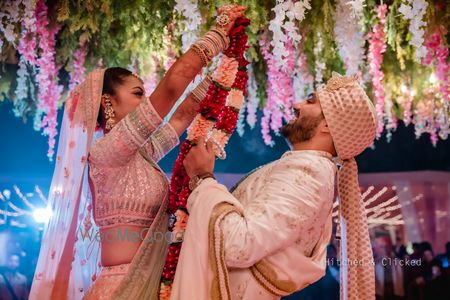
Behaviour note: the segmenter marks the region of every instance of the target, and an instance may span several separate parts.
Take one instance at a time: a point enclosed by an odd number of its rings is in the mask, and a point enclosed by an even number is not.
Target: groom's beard
[[[285,125],[281,129],[281,133],[284,137],[288,139],[289,143],[293,145],[293,144],[310,140],[314,135],[319,124],[324,117],[323,114],[316,116],[301,116],[295,120]]]

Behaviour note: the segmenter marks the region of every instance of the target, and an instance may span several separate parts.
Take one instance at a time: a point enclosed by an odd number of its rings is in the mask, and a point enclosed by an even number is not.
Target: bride
[[[173,64],[150,97],[146,98],[142,80],[128,70],[121,68],[109,68],[105,70],[94,70],[74,91],[66,103],[59,141],[57,159],[49,196],[49,202],[53,215],[45,229],[39,257],[30,295],[31,299],[157,299],[166,250],[170,238],[167,234],[168,218],[166,211],[168,199],[168,180],[156,162],[178,144],[179,138],[195,116],[199,101],[203,98],[211,81],[207,76],[178,108],[168,122],[164,124],[163,120],[191,81],[212,58],[228,47],[229,41],[228,34],[237,18],[242,16],[244,6],[228,5],[218,9],[218,23]]]

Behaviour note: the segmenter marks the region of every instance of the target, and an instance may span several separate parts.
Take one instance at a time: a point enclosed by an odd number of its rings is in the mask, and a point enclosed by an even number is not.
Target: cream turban
[[[375,282],[372,250],[369,235],[365,208],[361,197],[358,180],[358,169],[354,157],[358,155],[372,143],[375,137],[377,117],[374,106],[363,89],[358,83],[355,77],[344,77],[335,72],[324,88],[316,92],[332,137],[335,148],[339,159],[343,160],[343,165],[338,174],[338,191],[340,203],[341,228],[342,232],[341,249],[340,295],[341,299],[369,300],[375,298]]]

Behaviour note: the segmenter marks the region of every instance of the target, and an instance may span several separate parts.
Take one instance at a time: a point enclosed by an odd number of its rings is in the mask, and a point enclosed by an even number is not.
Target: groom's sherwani
[[[207,179],[194,190],[188,201],[189,219],[177,269],[171,299],[275,299],[301,289],[316,281],[325,274],[326,256],[326,247],[331,237],[332,225],[331,219],[336,167],[329,154],[321,151],[304,150],[287,152],[280,159],[261,168],[248,177],[230,194],[224,186],[211,179]]]

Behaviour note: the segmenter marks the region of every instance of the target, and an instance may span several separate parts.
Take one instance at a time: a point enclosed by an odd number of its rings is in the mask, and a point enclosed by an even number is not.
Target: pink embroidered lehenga
[[[99,111],[103,84],[104,70],[95,70],[75,90],[66,104],[58,149],[57,160],[48,202],[54,214],[45,230],[38,263],[29,299],[148,299],[156,299],[167,246],[168,217],[166,211],[168,196],[168,180],[156,162],[178,144],[178,135],[169,123],[164,124],[148,98],[118,123],[110,132],[103,136],[96,128],[97,115]],[[114,266],[102,267],[99,258],[100,254],[97,230],[115,227],[123,225],[145,227],[145,234],[140,236],[143,240],[131,262]]]

